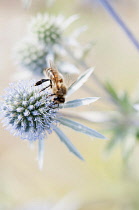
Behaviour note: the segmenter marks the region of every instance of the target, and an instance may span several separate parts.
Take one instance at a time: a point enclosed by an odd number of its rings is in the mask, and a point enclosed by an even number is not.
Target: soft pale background
[[[32,151],[26,141],[23,141],[16,137],[11,136],[8,131],[4,130],[0,123],[0,209],[18,209],[30,205],[29,209],[47,209],[45,205],[48,203],[54,204],[58,202],[63,202],[64,207],[60,207],[60,210],[71,210],[75,209],[82,210],[108,210],[139,209],[138,198],[139,194],[138,173],[139,175],[138,158],[138,145],[134,153],[130,170],[124,168],[120,152],[120,149],[115,150],[109,158],[104,157],[104,150],[106,143],[102,140],[95,139],[91,142],[91,138],[79,133],[63,128],[66,133],[85,158],[87,162],[82,162],[72,155],[59,140],[55,135],[50,135],[46,141],[45,148],[44,168],[40,172],[37,165],[37,143]],[[24,9],[20,1],[13,0],[11,1],[6,0],[4,1],[0,0],[0,70],[1,74],[0,81],[0,93],[2,94],[3,90],[12,80],[12,76],[17,68],[12,58],[12,50],[16,42],[22,38],[26,32],[26,27],[31,15],[41,11],[57,14],[61,13],[68,17],[73,14],[79,13],[81,17],[71,28],[72,29],[84,24],[88,26],[88,32],[85,32],[80,39],[83,44],[94,39],[95,45],[87,61],[90,66],[96,66],[96,73],[102,81],[110,79],[118,90],[126,89],[132,94],[138,93],[139,67],[139,55],[137,51],[122,31],[104,10],[104,9],[96,4],[91,8],[85,2],[90,2],[77,0],[71,1],[57,0],[52,7],[47,7],[44,1],[34,1],[29,10]],[[122,1],[114,0],[114,5],[136,36],[139,38],[139,2],[134,0],[126,1]],[[93,106],[89,107],[89,110],[107,110],[112,109],[101,95],[101,100]],[[87,125],[98,130],[107,135],[102,128],[89,124]],[[83,91],[79,93],[83,97],[90,94]],[[95,84],[94,86],[95,91],[98,91]],[[75,204],[78,208],[73,208]]]

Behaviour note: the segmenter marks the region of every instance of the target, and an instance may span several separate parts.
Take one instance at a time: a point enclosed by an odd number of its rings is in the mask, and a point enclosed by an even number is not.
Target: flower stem
[[[139,42],[131,31],[125,23],[121,18],[114,8],[110,5],[109,1],[105,0],[98,0],[101,4],[107,11],[112,17],[116,22],[122,29],[125,33],[129,39],[133,44],[136,48],[138,51],[139,49]]]
[[[39,169],[42,170],[43,166],[44,152],[44,139],[39,139],[38,142],[38,159]]]

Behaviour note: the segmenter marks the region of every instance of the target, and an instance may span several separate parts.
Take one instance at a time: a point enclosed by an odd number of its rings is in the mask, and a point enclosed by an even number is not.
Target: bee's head
[[[55,97],[53,100],[58,103],[64,103],[65,102],[65,98],[63,97]]]

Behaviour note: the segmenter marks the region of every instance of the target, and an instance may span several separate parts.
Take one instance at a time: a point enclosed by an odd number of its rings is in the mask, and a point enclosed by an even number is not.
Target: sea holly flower
[[[73,22],[78,19],[78,15],[74,15],[70,17],[67,19],[62,15],[57,15],[57,16],[46,14],[38,14],[36,17],[32,18],[32,20],[29,25],[29,31],[33,33],[37,40],[44,44],[53,46],[55,44],[60,44],[64,36],[63,34],[66,28]]]
[[[119,112],[117,112],[115,111],[112,115],[111,113],[110,124],[110,128],[112,132],[112,135],[111,140],[107,146],[107,151],[111,151],[117,144],[120,144],[121,146],[123,157],[126,161],[127,161],[134,149],[136,143],[138,131],[139,117],[138,113],[134,106],[133,107],[133,103],[128,93],[125,91],[121,94],[118,93],[112,85],[112,84],[107,82],[105,85],[106,88],[111,98],[116,105],[119,110]]]
[[[101,111],[95,112],[89,111],[80,113],[79,117],[92,122],[101,124],[105,130],[105,132],[109,132],[110,136],[110,140],[106,146],[105,154],[107,155],[111,153],[118,145],[121,147],[122,156],[125,161],[128,161],[131,155],[134,150],[135,146],[139,139],[139,106],[138,102],[134,103],[129,94],[125,91],[121,93],[118,93],[111,83],[107,82],[105,85],[106,90],[109,94],[110,99],[112,100],[115,105],[116,110],[112,111],[106,111],[108,112]]]
[[[58,49],[54,50],[56,51],[52,53],[49,48],[45,47],[34,40],[26,39],[25,39],[18,44],[15,49],[15,53],[14,57],[15,57],[16,64],[19,64],[25,68],[25,69],[30,70],[30,72],[38,77],[42,77],[43,75],[43,70],[49,66],[50,59],[52,62],[56,56],[55,62],[59,70],[64,74],[66,74],[70,72],[70,74],[78,74],[79,72],[78,68],[74,65],[68,62],[60,61],[60,57],[61,57],[58,52]]]
[[[42,76],[43,72],[43,69],[45,69],[47,65],[46,64],[46,57],[48,53],[48,49],[44,48],[45,47],[39,44],[39,43],[32,39],[25,39],[18,44],[15,49],[16,52],[14,58],[15,56],[16,63],[21,65],[22,66],[27,69],[30,69],[32,73],[38,76]]]
[[[4,101],[1,105],[1,114],[4,118],[3,122],[6,127],[15,135],[19,136],[23,139],[28,139],[29,141],[33,141],[38,139],[42,139],[45,137],[46,133],[51,133],[52,131],[53,124],[57,123],[56,122],[55,117],[56,119],[57,108],[53,107],[53,104],[51,98],[46,96],[51,93],[44,91],[39,93],[40,89],[41,88],[34,86],[35,82],[36,81],[32,80],[30,81],[21,81],[13,83],[10,84],[9,88],[6,89],[6,93],[3,97]]]
[[[97,97],[92,97],[80,99],[76,99],[71,101],[68,101],[63,104],[58,105],[54,103],[52,93],[52,89],[47,89],[44,91],[40,91],[45,87],[44,84],[36,87],[34,85],[36,82],[32,80],[28,81],[20,81],[10,84],[10,87],[8,88],[3,96],[3,100],[1,100],[1,104],[0,113],[3,120],[4,125],[13,135],[19,136],[23,139],[27,139],[31,142],[38,140],[39,150],[39,164],[41,168],[43,163],[44,143],[44,139],[46,136],[54,131],[58,136],[63,143],[67,146],[69,150],[73,153],[79,158],[83,160],[82,156],[62,131],[59,127],[59,123],[72,129],[90,136],[104,139],[105,137],[101,134],[94,130],[84,125],[62,116],[61,110],[64,109],[77,107],[82,105],[86,105],[92,103],[98,99]],[[67,96],[71,95],[81,87],[85,83],[92,73],[93,69],[91,68],[86,71],[72,84],[68,90]]]
[[[84,45],[84,48],[77,40],[78,36],[84,31],[87,30],[85,26],[76,29],[70,34],[66,36],[65,30],[69,27],[71,23],[78,19],[79,16],[77,15],[70,16],[69,18],[65,18],[63,15],[59,15],[55,16],[51,15],[47,14],[38,14],[37,16],[33,17],[28,27],[28,33],[21,42],[17,43],[17,45],[14,52],[15,56],[15,60],[17,64],[32,72],[33,75],[43,77],[43,69],[49,67],[49,62],[50,60],[54,61],[59,70],[63,74],[69,74],[73,75],[75,74],[79,74],[79,71],[76,65],[70,63],[71,57],[69,53],[68,48],[72,48],[74,50],[74,54],[76,54],[78,58],[82,58],[90,49]]]

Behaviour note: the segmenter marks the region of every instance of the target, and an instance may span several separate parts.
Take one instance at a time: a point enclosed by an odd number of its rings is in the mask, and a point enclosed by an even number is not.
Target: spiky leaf
[[[63,117],[59,117],[61,118],[58,118],[58,121],[62,124],[73,129],[73,130],[83,133],[92,137],[100,138],[102,139],[106,139],[105,136],[104,136],[96,131],[84,125],[74,121],[68,119]]]
[[[67,103],[61,104],[58,106],[61,108],[72,108],[84,105],[89,105],[89,104],[94,102],[98,100],[100,98],[98,97],[90,97],[86,98],[83,98],[70,101],[66,102]]]
[[[82,156],[75,147],[70,141],[66,135],[61,131],[62,130],[57,127],[55,127],[54,130],[55,132],[63,143],[64,143],[71,152],[76,155],[79,159],[84,160],[84,158]]]

